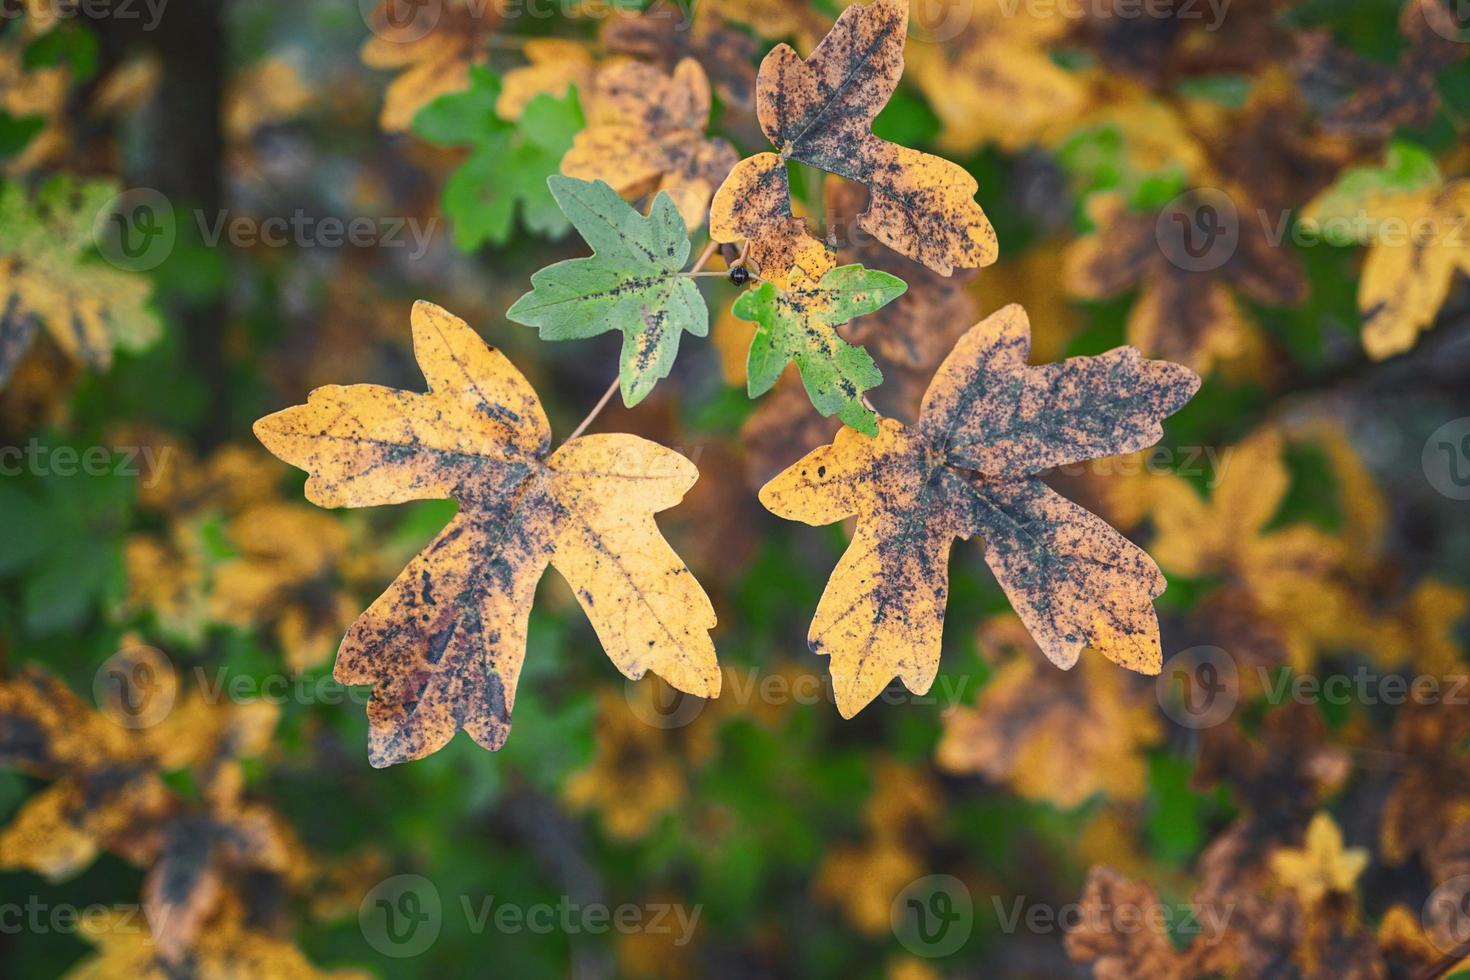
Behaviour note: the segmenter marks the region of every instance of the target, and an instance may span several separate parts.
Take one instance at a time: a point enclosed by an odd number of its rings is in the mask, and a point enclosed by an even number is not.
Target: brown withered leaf
[[[1199,977],[1227,974],[1239,965],[1234,935],[1221,929],[1219,909],[1203,909],[1200,934],[1183,949],[1177,949],[1164,922],[1161,901],[1147,882],[1129,880],[1109,867],[1099,866],[1090,870],[1082,898],[1079,924],[1068,932],[1065,942],[1068,954],[1076,962],[1091,963],[1096,980],[1129,980],[1146,977],[1150,980],[1194,980]]]
[[[1050,490],[1036,475],[1051,467],[1138,450],[1161,438],[1160,420],[1182,406],[1198,388],[1199,378],[1181,365],[1143,360],[1132,347],[1046,366],[1028,366],[1029,324],[1024,309],[1011,305],[981,322],[963,337],[935,375],[914,428],[883,418],[875,439],[848,429],[771,481],[760,492],[761,501],[777,515],[819,526],[858,515],[856,536],[831,576],[808,635],[813,651],[829,655],[838,709],[850,718],[898,676],[914,693],[926,693],[937,671],[948,581],[948,552],[953,539],[983,535],[987,562],[1040,647],[1059,667],[1070,668],[1089,644],[1123,666],[1156,674],[1161,664],[1157,621],[1151,602],[1166,586],[1152,559],[1100,519]]]
[[[603,180],[626,197],[664,190],[672,199],[690,230],[704,224],[712,195],[738,160],[738,153],[724,139],[705,137],[711,106],[710,80],[698,62],[686,57],[669,75],[646,63],[627,61],[600,70],[588,109],[588,126],[576,135],[560,166],[563,174],[585,180]]]
[[[1453,40],[1460,31],[1444,0],[1410,0],[1400,11],[1399,31],[1406,43],[1396,66],[1384,65],[1333,47],[1330,39],[1321,35],[1308,37],[1299,60],[1299,72],[1335,77],[1354,88],[1353,93],[1322,116],[1321,125],[1326,131],[1373,139],[1388,139],[1398,128],[1421,128],[1432,123],[1442,104],[1436,86],[1437,75],[1470,55],[1470,46]]]
[[[1064,285],[1073,296],[1089,300],[1107,299],[1139,287],[1127,326],[1129,342],[1149,354],[1183,363],[1201,373],[1246,351],[1249,323],[1234,294],[1236,290],[1265,305],[1295,305],[1306,298],[1306,279],[1290,250],[1273,246],[1250,208],[1240,207],[1238,242],[1222,264],[1206,259],[1214,268],[1200,268],[1202,253],[1191,253],[1205,243],[1196,221],[1213,206],[1208,198],[1189,198],[1157,211],[1129,212],[1117,195],[1097,195],[1089,205],[1096,232],[1075,242],[1068,251]]]
[[[468,89],[471,66],[487,60],[487,40],[499,24],[499,5],[449,0],[417,12],[405,22],[397,11],[397,0],[382,0],[369,16],[373,36],[364,43],[359,56],[368,68],[402,71],[388,86],[379,124],[387,132],[407,131],[417,111],[440,96]],[[421,19],[432,15],[436,20],[426,33]]]
[[[462,320],[424,301],[413,310],[414,351],[431,389],[426,395],[369,385],[317,389],[306,403],[257,421],[255,433],[271,452],[310,473],[306,496],[321,507],[372,506],[421,499],[456,499],[461,511],[353,625],[341,645],[334,675],[342,684],[371,684],[369,759],[377,767],[423,757],[445,745],[460,728],[487,749],[498,749],[507,737],[535,585],[549,562],[567,579],[615,666],[633,680],[651,669],[682,691],[708,698],[719,693],[720,677],[709,632],[716,620],[709,599],[660,534],[652,514],[676,505],[698,476],[692,464],[671,450],[630,435],[593,435],[572,440],[552,453],[550,428],[536,394],[504,356],[484,343]]]
[[[1395,715],[1390,747],[1396,758],[1396,778],[1384,804],[1381,817],[1379,847],[1383,861],[1397,866],[1416,855],[1432,855],[1455,827],[1470,821],[1470,754],[1464,747],[1470,736],[1470,716],[1439,698],[1428,704],[1412,700]]]
[[[1229,118],[1227,125],[1209,145],[1216,169],[1225,183],[1250,188],[1254,202],[1276,217],[1298,207],[1324,189],[1352,157],[1351,141],[1311,132],[1306,101],[1288,70],[1278,66],[1266,71],[1257,81],[1243,109]]]
[[[764,58],[757,78],[757,111],[762,130],[779,153],[759,153],[738,163],[711,204],[711,236],[719,242],[751,241],[752,258],[762,272],[780,272],[794,263],[766,254],[763,239],[774,234],[787,253],[796,228],[792,225],[786,161],[794,160],[867,185],[871,195],[868,209],[858,218],[858,226],[894,250],[946,276],[957,268],[977,268],[993,263],[998,253],[995,232],[974,198],[978,185],[964,168],[943,159],[877,138],[870,126],[896,88],[904,68],[903,52],[909,0],[877,0],[849,7],[806,61],[787,45],[779,45]]]
[[[1024,636],[1024,644],[1000,665],[971,707],[959,707],[943,716],[944,733],[936,751],[936,764],[947,773],[980,775],[1009,785],[1023,798],[1049,801],[1061,809],[1073,809],[1098,793],[1119,801],[1138,800],[1147,787],[1146,748],[1161,741],[1163,733],[1152,688],[1094,658],[1083,662],[1083,677],[1048,669],[1020,621],[1005,613],[981,626],[982,643],[988,631],[1001,629]]]
[[[712,3],[695,4],[692,17],[672,0],[657,0],[646,9],[636,14],[622,13],[606,20],[600,34],[603,46],[609,53],[628,55],[653,63],[666,71],[671,70],[684,58],[692,58],[701,64],[722,100],[746,111],[753,107],[755,80],[754,57],[758,49],[754,38],[729,26]]]

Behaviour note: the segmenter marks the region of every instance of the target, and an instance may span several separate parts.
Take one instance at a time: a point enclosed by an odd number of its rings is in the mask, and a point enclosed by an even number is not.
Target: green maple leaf
[[[873,436],[877,431],[875,416],[862,404],[862,393],[882,383],[882,374],[866,350],[842,340],[835,328],[856,317],[878,310],[907,291],[907,283],[892,275],[853,264],[828,271],[814,288],[780,291],[770,281],[742,295],[732,308],[736,316],[758,324],[747,359],[748,394],[753,398],[769,391],[789,362],[795,362],[812,403],[823,416],[835,415],[848,426]]]
[[[687,229],[670,196],[660,191],[647,218],[640,214],[606,184],[553,175],[547,183],[558,205],[595,253],[590,257],[561,261],[532,275],[533,290],[520,298],[507,313],[509,320],[538,327],[544,340],[581,339],[619,328],[624,334],[620,368],[620,386],[624,402],[630,407],[640,402],[673,367],[683,331],[702,338],[708,331],[708,309],[693,279],[682,272],[691,252]]]
[[[458,249],[470,253],[487,242],[501,246],[511,239],[518,206],[524,227],[534,233],[553,238],[566,234],[569,225],[547,189],[546,177],[558,171],[561,159],[586,123],[574,88],[560,99],[543,94],[530,99],[517,123],[505,122],[496,115],[495,106],[501,87],[499,78],[486,68],[473,68],[471,86],[465,91],[443,96],[422,109],[414,119],[414,129],[423,139],[442,145],[471,147],[469,158],[445,181],[442,204],[453,225],[453,239]]]

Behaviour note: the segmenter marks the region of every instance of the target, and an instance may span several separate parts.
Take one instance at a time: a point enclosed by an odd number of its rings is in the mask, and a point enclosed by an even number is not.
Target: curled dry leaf
[[[978,185],[962,166],[876,137],[870,126],[895,90],[904,68],[903,48],[908,17],[908,0],[875,0],[848,8],[806,61],[788,45],[778,45],[763,60],[757,80],[757,111],[762,130],[779,153],[760,153],[738,163],[711,205],[711,236],[720,242],[750,241],[752,258],[764,275],[783,272],[812,251],[802,225],[791,216],[787,161],[794,160],[867,185],[870,192],[869,207],[857,220],[860,227],[894,250],[946,276],[956,268],[978,268],[993,263],[998,253],[995,232],[974,198]]]
[[[1436,84],[1437,75],[1465,59],[1470,51],[1450,6],[1442,0],[1409,0],[1400,11],[1399,32],[1405,43],[1398,64],[1390,67],[1333,47],[1327,36],[1309,37],[1300,60],[1301,72],[1334,76],[1354,87],[1353,93],[1321,117],[1322,127],[1330,133],[1343,133],[1358,137],[1386,139],[1399,129],[1421,129],[1432,124],[1442,103]]]
[[[1144,360],[1131,347],[1047,366],[1028,366],[1029,324],[1023,309],[1011,305],[981,322],[966,335],[936,373],[914,428],[883,418],[875,439],[844,428],[833,444],[816,450],[761,489],[761,501],[777,515],[819,526],[858,515],[857,533],[827,585],[808,636],[813,651],[829,655],[838,709],[849,718],[880,693],[896,674],[914,693],[926,693],[937,671],[948,581],[948,553],[952,539],[983,535],[987,562],[1040,647],[1054,663],[1069,669],[1089,645],[1129,668],[1155,674],[1161,663],[1157,620],[1151,603],[1166,584],[1153,560],[1102,520],[1048,489],[1035,475],[1051,467],[1138,450],[1161,438],[1160,420],[1182,406],[1198,388],[1199,378],[1179,365]]]
[[[626,197],[661,190],[670,195],[689,229],[704,224],[711,196],[737,161],[738,153],[723,139],[704,136],[712,104],[709,80],[697,61],[685,58],[669,76],[648,64],[628,61],[605,68],[599,73],[590,102],[587,128],[579,133],[560,164],[563,175],[589,180],[603,180]]]
[[[423,301],[413,308],[414,351],[431,389],[425,395],[371,385],[335,386],[314,391],[307,403],[257,421],[255,433],[272,453],[310,473],[306,497],[321,506],[373,506],[423,499],[456,499],[461,511],[354,624],[341,644],[334,675],[342,684],[371,684],[369,758],[377,768],[432,754],[463,728],[485,749],[498,749],[507,738],[535,586],[549,562],[567,579],[615,666],[633,680],[652,670],[680,690],[703,697],[717,696],[721,680],[709,632],[716,620],[709,599],[659,532],[652,514],[676,505],[698,476],[692,463],[671,450],[631,435],[593,435],[572,440],[552,453],[550,426],[535,392],[502,354],[486,345],[463,321]]]

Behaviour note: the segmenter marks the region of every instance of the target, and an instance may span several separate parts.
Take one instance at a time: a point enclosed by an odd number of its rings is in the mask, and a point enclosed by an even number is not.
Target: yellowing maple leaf
[[[1366,623],[1348,591],[1333,575],[1343,566],[1343,544],[1325,531],[1303,522],[1273,529],[1270,525],[1290,489],[1290,475],[1284,463],[1284,442],[1279,431],[1268,427],[1261,429],[1224,454],[1207,502],[1189,483],[1171,473],[1152,476],[1151,509],[1156,535],[1149,549],[1168,572],[1192,578],[1225,574],[1242,584],[1258,609],[1285,631],[1292,662],[1299,670],[1310,666],[1316,646],[1366,631]]]
[[[996,234],[974,198],[978,184],[960,165],[876,137],[870,126],[894,91],[902,74],[909,0],[877,0],[845,9],[830,32],[805,61],[789,45],[777,45],[762,62],[757,81],[757,111],[762,130],[779,153],[759,153],[738,163],[711,204],[711,235],[717,242],[751,241],[752,257],[764,275],[779,274],[796,263],[789,240],[800,231],[791,217],[786,161],[794,160],[867,185],[870,193],[869,208],[858,218],[858,226],[894,250],[942,274],[991,264],[997,256]],[[788,242],[768,258],[762,239],[773,235]]]
[[[759,498],[774,514],[819,526],[857,515],[857,531],[821,599],[808,637],[812,650],[829,655],[839,712],[849,718],[880,693],[896,674],[914,693],[926,693],[937,671],[948,581],[948,552],[953,538],[983,534],[987,562],[1040,647],[1059,667],[1070,668],[1089,644],[1128,668],[1155,674],[1162,663],[1153,600],[1166,585],[1153,560],[1097,517],[1051,490],[1035,476],[1048,468],[1138,450],[1160,439],[1159,420],[1180,408],[1198,388],[1198,377],[1177,364],[1145,361],[1131,347],[1047,366],[1028,366],[1029,323],[1023,309],[1012,305],[984,320],[963,337],[935,375],[914,428],[883,418],[875,439],[843,428],[833,444],[814,451],[763,487]]]
[[[408,130],[418,110],[443,95],[465,90],[470,84],[470,67],[486,60],[486,43],[499,21],[499,7],[493,4],[469,4],[463,0],[446,0],[433,6],[437,18],[431,29],[425,33],[417,15],[404,23],[396,13],[397,0],[382,0],[371,14],[370,26],[374,36],[365,42],[359,54],[364,65],[377,69],[402,69],[402,73],[389,84],[379,122],[384,131],[397,132]]]
[[[669,751],[668,732],[643,720],[650,715],[630,710],[623,692],[600,694],[597,727],[597,755],[590,766],[570,775],[563,789],[563,798],[577,810],[597,809],[608,836],[621,840],[635,840],[647,835],[661,816],[683,801],[687,794],[686,777],[678,755]],[[646,683],[637,688],[635,695],[654,699],[660,696],[653,685]],[[645,711],[657,712],[658,708],[651,703]]]
[[[1079,78],[1051,60],[1045,46],[1062,38],[1072,26],[1058,8],[1042,11],[1023,4],[1019,10],[1000,0],[928,0],[925,19],[943,25],[964,16],[964,29],[943,43],[916,45],[909,55],[909,71],[943,125],[938,141],[945,150],[967,156],[992,141],[1005,148],[1016,149],[1038,138],[1053,122],[1074,116],[1084,104],[1085,90]]]
[[[4,383],[28,340],[12,354],[13,339],[43,326],[66,354],[92,368],[110,367],[115,349],[136,350],[154,341],[161,326],[150,306],[152,287],[148,279],[87,258],[95,244],[94,223],[118,191],[110,182],[77,182],[61,177],[50,179],[29,196],[20,184],[10,183],[0,189],[0,309],[0,386]]]
[[[600,70],[589,104],[587,128],[577,134],[561,165],[562,174],[586,180],[602,180],[627,197],[660,190],[669,194],[689,230],[704,224],[711,197],[739,157],[726,140],[704,136],[712,103],[709,81],[700,63],[686,57],[669,76],[641,62],[625,61]]]
[[[676,505],[698,476],[694,466],[677,453],[632,435],[596,435],[573,439],[552,453],[550,428],[536,394],[504,356],[484,343],[464,322],[432,304],[419,302],[412,315],[416,356],[431,389],[425,395],[370,385],[318,388],[306,403],[257,421],[255,433],[271,452],[310,473],[306,496],[321,507],[370,506],[424,499],[456,499],[461,511],[351,627],[339,650],[334,676],[344,684],[371,684],[369,758],[376,767],[423,757],[445,745],[460,728],[489,750],[499,749],[508,733],[535,586],[548,562],[570,583],[609,657],[627,677],[637,679],[650,669],[680,690],[703,697],[717,696],[721,680],[709,632],[716,620],[709,599],[658,531],[652,514]]]
[[[1370,246],[1358,287],[1358,304],[1363,317],[1362,343],[1369,356],[1377,361],[1411,349],[1422,331],[1430,328],[1447,298],[1456,273],[1470,274],[1470,180],[1445,181],[1431,157],[1406,143],[1391,146],[1384,169],[1361,168],[1347,172],[1338,182],[1307,205],[1300,218],[1304,225],[1321,231],[1336,244],[1359,242]]]
[[[1294,891],[1304,906],[1313,906],[1331,893],[1352,894],[1357,878],[1367,866],[1370,852],[1363,848],[1344,848],[1342,832],[1330,815],[1320,811],[1311,819],[1302,849],[1280,849],[1271,856],[1271,866],[1279,884]]]
[[[535,96],[543,94],[558,98],[564,97],[569,88],[575,87],[584,102],[592,96],[597,69],[585,45],[570,40],[555,38],[535,38],[527,41],[521,49],[530,64],[506,71],[501,80],[501,88],[495,104],[496,113],[501,119],[512,121],[520,119],[525,107]]]

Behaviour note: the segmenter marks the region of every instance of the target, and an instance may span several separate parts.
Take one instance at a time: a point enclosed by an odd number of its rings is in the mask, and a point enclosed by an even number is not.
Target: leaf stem
[[[718,244],[712,238],[708,243],[696,262],[689,272],[684,274],[688,276],[707,275],[722,275],[725,273],[701,273],[701,271],[711,258],[718,246]]]
[[[577,438],[584,433],[605,408],[619,388],[619,378],[615,377],[607,390],[589,413],[564,441],[563,445]]]

